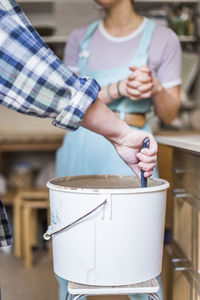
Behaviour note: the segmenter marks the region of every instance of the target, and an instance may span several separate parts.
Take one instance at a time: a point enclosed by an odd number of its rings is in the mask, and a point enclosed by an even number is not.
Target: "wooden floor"
[[[49,258],[48,252],[37,253],[37,264],[31,269],[25,268],[22,260],[15,257],[12,253],[8,254],[3,253],[0,249],[0,272],[1,300],[58,300],[58,285],[53,272],[52,263]],[[126,296],[89,296],[88,300],[127,300],[130,299]]]
[[[54,300],[58,299],[58,285],[53,272],[52,264],[50,260],[47,252],[37,254],[37,264],[31,269],[27,269],[25,268],[22,260],[17,258],[12,254],[6,254],[0,251],[0,278],[1,294],[2,300]]]

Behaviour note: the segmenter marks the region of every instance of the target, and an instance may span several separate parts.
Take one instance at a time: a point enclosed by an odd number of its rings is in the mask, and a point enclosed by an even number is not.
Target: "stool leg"
[[[88,296],[84,294],[76,295],[70,294],[68,291],[66,298],[66,300],[77,300],[81,298],[81,297]]]
[[[32,242],[31,229],[31,209],[27,207],[24,207],[23,210],[23,234],[24,240],[23,238],[24,247],[23,245],[24,252],[25,266],[29,268],[33,267],[32,266],[32,259],[31,242]]]
[[[155,294],[145,294],[147,295],[149,299],[156,300],[160,300],[159,296],[158,295],[154,293]]]

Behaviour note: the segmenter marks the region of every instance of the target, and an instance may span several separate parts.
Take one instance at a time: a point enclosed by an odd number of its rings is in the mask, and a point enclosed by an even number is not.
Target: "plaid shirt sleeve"
[[[6,246],[11,245],[13,241],[11,228],[9,223],[8,220],[4,205],[3,204],[3,203],[0,198],[0,247],[2,247]]]
[[[53,124],[60,127],[70,130],[74,130],[78,128],[88,107],[96,100],[100,87],[94,79],[79,78],[66,67],[64,65],[47,46],[34,29],[14,0],[1,0],[0,7],[0,103],[19,112],[40,117],[49,117],[53,118]]]
[[[63,64],[47,46],[35,30],[14,0],[1,0],[0,3],[0,103],[21,113],[38,116],[43,118],[48,117],[53,118],[53,124],[60,127],[70,130],[74,130],[78,128],[88,107],[96,100],[100,88],[96,81],[92,79],[79,78],[63,65]],[[11,229],[3,203],[0,198],[0,248],[12,244],[12,234]]]

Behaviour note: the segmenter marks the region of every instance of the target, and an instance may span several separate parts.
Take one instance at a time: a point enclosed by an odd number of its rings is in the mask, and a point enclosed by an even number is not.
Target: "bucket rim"
[[[69,193],[86,193],[101,194],[105,193],[109,194],[136,194],[141,193],[158,192],[164,190],[166,190],[170,185],[168,181],[164,179],[158,178],[149,178],[148,180],[152,181],[156,181],[160,183],[160,185],[142,188],[141,187],[137,188],[127,188],[121,189],[106,188],[102,189],[100,188],[70,187],[57,185],[52,183],[52,181],[57,180],[61,180],[65,178],[73,179],[86,178],[103,177],[105,178],[111,176],[113,177],[128,178],[132,176],[120,175],[79,175],[77,176],[67,176],[54,178],[50,179],[47,183],[47,187],[51,190]]]

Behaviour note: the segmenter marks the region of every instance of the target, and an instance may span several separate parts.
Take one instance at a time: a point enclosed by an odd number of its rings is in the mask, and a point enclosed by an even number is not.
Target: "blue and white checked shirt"
[[[67,68],[63,64],[49,48],[40,37],[21,10],[18,4],[13,0],[0,0],[0,103],[21,113],[32,115],[45,118],[49,117],[53,119],[53,124],[60,127],[70,130],[76,130],[81,123],[85,112],[88,108],[96,99],[100,88],[94,79],[79,78]],[[5,246],[13,242],[10,228],[2,201],[0,199],[0,246]]]

